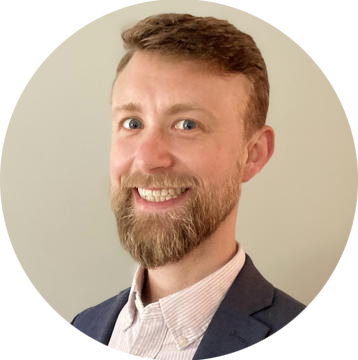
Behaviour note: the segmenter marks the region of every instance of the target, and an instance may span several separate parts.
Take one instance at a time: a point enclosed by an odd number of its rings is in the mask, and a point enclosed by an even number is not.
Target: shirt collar
[[[121,329],[124,330],[128,329],[133,323],[138,311],[141,312],[144,308],[141,298],[141,293],[145,277],[145,271],[146,271],[143,267],[139,266],[136,271],[133,278],[131,288],[128,299],[127,303],[119,315],[121,319],[119,323],[121,324]]]
[[[218,270],[191,286],[180,291],[160,299],[158,302],[165,322],[168,328],[176,342],[178,349],[184,348],[203,335],[207,328],[214,314],[224,297],[230,286],[240,271],[245,261],[245,251],[239,246],[237,253],[231,260]],[[125,316],[124,326],[123,330],[129,328],[132,324],[137,313],[141,313],[144,308],[141,298],[141,292],[145,276],[145,269],[139,266],[133,278],[132,285],[125,311],[121,311],[120,315]]]

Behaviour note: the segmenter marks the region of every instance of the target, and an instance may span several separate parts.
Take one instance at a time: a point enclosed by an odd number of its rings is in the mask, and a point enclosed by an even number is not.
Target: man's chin
[[[119,235],[123,246],[131,255],[136,261],[146,268],[156,268],[171,263],[175,263],[180,260],[189,252],[200,243],[200,239],[196,235],[194,230],[190,224],[182,218],[182,214],[176,214],[173,211],[161,213],[146,213],[136,214],[136,219],[131,227],[119,227]]]

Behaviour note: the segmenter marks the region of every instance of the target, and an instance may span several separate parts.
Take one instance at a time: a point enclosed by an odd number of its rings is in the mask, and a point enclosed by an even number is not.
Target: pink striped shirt
[[[145,270],[140,266],[135,275],[127,304],[123,308],[118,317],[108,346],[130,354],[153,359],[187,360],[192,359],[214,314],[224,297],[228,289],[240,271],[245,261],[245,253],[240,247],[234,257],[222,267],[213,273],[191,286],[161,299],[144,307],[141,298],[141,292]]]

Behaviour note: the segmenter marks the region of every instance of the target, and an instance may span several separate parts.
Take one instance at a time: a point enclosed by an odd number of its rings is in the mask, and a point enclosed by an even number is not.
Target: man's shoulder
[[[277,343],[281,347],[280,352],[286,356],[292,355],[298,351],[301,355],[306,354],[307,359],[325,358],[326,359],[358,359],[358,335],[352,331],[342,326],[332,323],[317,312],[279,289],[275,288],[273,301],[271,306],[264,309],[253,315],[256,319],[261,321],[270,327],[270,335],[266,340],[263,346],[266,350],[276,351]]]

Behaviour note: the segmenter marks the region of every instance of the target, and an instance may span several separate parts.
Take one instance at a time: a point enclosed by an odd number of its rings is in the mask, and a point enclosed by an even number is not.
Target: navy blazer
[[[293,319],[306,307],[280,290],[272,286],[259,272],[254,265],[249,256],[246,255],[245,264],[229,289],[213,317],[194,356],[193,360],[210,358],[220,356],[237,351],[252,345],[264,339],[279,330]],[[73,319],[72,325],[90,337],[104,344],[108,345],[116,320],[121,310],[127,302],[130,290],[127,289],[98,305],[83,311]]]

